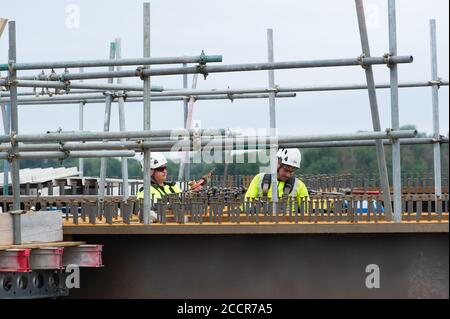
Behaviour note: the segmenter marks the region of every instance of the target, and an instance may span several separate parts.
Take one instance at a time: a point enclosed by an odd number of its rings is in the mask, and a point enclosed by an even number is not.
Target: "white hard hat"
[[[297,168],[299,168],[301,163],[301,154],[299,150],[295,148],[296,149],[279,149],[276,155],[278,159],[281,163],[282,164],[290,166]]]
[[[167,160],[163,154],[159,152],[151,152],[150,163],[150,169],[155,169],[164,165],[167,164]],[[144,162],[143,156],[140,160],[141,166],[143,170],[143,160]]]
[[[167,160],[163,154],[159,152],[151,152],[150,163],[150,167],[151,169],[155,169],[162,166],[167,164]]]

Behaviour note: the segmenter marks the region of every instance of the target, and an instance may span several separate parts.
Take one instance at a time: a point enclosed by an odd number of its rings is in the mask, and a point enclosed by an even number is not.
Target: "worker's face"
[[[163,167],[159,167],[153,170],[152,175],[156,183],[160,184],[166,182],[167,178],[167,167],[165,166],[161,166]]]
[[[280,163],[278,165],[278,180],[286,182],[289,178],[295,174],[296,168],[292,167],[293,166],[284,165]]]

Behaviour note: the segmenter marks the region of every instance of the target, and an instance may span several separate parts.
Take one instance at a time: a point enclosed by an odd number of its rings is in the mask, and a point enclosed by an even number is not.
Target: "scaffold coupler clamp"
[[[274,93],[276,95],[279,91],[279,87],[278,85],[274,85],[273,87],[267,89],[268,92],[270,93]]]
[[[115,92],[111,91],[103,91],[102,94],[106,97],[110,96],[111,97],[111,101],[113,101],[115,98],[116,97]]]
[[[358,59],[358,63],[363,69],[367,70],[369,67],[369,65],[367,64],[365,64],[364,60],[366,57],[366,55],[364,54],[360,54],[362,55],[358,56],[357,61]]]
[[[24,210],[15,210],[7,212],[12,215],[21,215],[26,213],[26,211]]]
[[[144,153],[145,149],[144,148],[144,141],[145,140],[141,139],[137,141],[136,142],[139,147],[140,152],[141,150],[141,153]]]
[[[386,53],[383,55],[384,61],[384,62],[388,68],[391,68],[395,66],[395,64],[391,62],[393,61],[391,60],[392,54]]]
[[[59,141],[59,151],[63,153],[64,153],[64,155],[58,159],[62,165],[62,162],[70,156],[70,150],[67,149],[63,146],[65,146],[65,142],[63,141]]]
[[[136,68],[136,75],[140,77],[141,80],[145,80],[146,76],[144,76],[144,73],[143,73],[146,68],[147,67],[140,66]]]
[[[125,102],[128,96],[127,91],[115,91],[113,96],[115,97],[113,98],[123,98]]]
[[[16,63],[12,60],[9,60],[8,63],[8,71],[10,74],[14,73],[14,63]]]
[[[17,154],[14,152],[12,148],[9,150],[8,151],[7,158],[6,158],[8,162],[12,162],[13,160],[17,158]],[[16,146],[17,144],[17,136],[16,132],[12,131],[10,134],[10,142],[12,147]]]
[[[393,137],[392,132],[396,131],[395,130],[391,128],[386,128],[385,132],[389,135],[388,136],[389,139],[392,143],[398,140],[397,138]]]
[[[9,62],[8,60],[8,69],[9,75],[8,75],[6,83],[4,85],[5,88],[9,90],[11,86],[17,86],[17,80],[13,80],[11,79],[11,75],[14,71],[14,61],[10,60]]]
[[[437,85],[437,87],[439,90],[442,84],[442,78],[438,78],[437,80],[430,80],[428,83],[433,86],[436,85]]]
[[[208,73],[206,68],[207,58],[204,52],[204,50],[203,49],[200,55],[200,59],[199,63],[196,68],[197,68],[197,73],[199,73],[203,75],[205,80],[207,79]]]

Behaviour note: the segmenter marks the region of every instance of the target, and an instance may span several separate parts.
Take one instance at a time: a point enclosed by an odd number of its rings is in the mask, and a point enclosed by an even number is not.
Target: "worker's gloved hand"
[[[202,184],[198,183],[194,180],[189,182],[190,191],[197,191],[203,188]]]

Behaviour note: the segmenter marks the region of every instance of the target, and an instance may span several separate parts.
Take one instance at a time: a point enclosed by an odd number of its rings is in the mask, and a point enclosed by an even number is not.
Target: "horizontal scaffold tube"
[[[69,94],[57,95],[50,97],[23,97],[17,100],[19,104],[26,102],[36,102],[43,103],[48,102],[59,101],[63,102],[68,101],[88,102],[90,100],[105,100],[107,93],[99,93],[89,94],[83,93],[85,94]],[[112,94],[113,100],[123,97],[127,101],[131,98],[143,98],[143,93],[131,93],[123,94]],[[150,96],[153,98],[164,98],[175,97],[179,99],[185,98],[189,100],[190,96],[184,96],[180,94],[175,94],[159,95],[155,93]],[[220,95],[229,99],[232,99],[235,95],[233,94],[222,94],[218,93],[211,96]],[[278,93],[283,97],[296,97],[295,93]],[[0,102],[4,103],[9,101],[9,98],[0,98]],[[200,95],[203,97],[207,97],[210,95]],[[196,99],[201,96],[192,96]],[[258,93],[261,94],[269,94],[267,93]],[[238,96],[243,96],[241,95],[235,94]],[[253,94],[252,92],[247,94]]]
[[[41,134],[22,134],[10,136],[6,135],[0,135],[0,142],[11,142],[12,138],[16,142],[39,142],[62,141],[73,141],[104,140],[126,139],[137,138],[166,137],[176,136],[189,134],[212,135],[210,134],[219,135],[223,135],[227,129],[219,128],[217,129],[205,129],[197,131],[193,130],[186,130],[182,129],[176,130],[165,130],[143,131],[112,132],[81,132],[77,131],[73,132],[51,133]]]
[[[71,89],[84,89],[101,90],[112,91],[116,90],[127,91],[143,91],[142,86],[138,87],[134,85],[119,84],[97,83],[76,83],[52,81],[26,80],[19,80],[14,81],[14,85],[18,87],[43,88],[59,89],[68,91],[69,94]],[[161,92],[165,89],[161,86],[152,86],[151,89],[152,92]],[[0,86],[8,85],[7,79],[0,79]]]
[[[105,143],[101,142],[91,142],[85,143],[69,142],[64,145],[64,149],[69,151],[76,150],[141,150],[142,148],[146,148],[162,150],[167,150],[167,145],[164,149],[159,142],[163,142],[172,147],[176,142],[172,140],[167,140],[165,141],[152,141],[141,143],[131,141],[121,142],[109,142]],[[278,143],[280,148],[310,148],[333,147],[348,147],[371,146],[376,146],[374,141],[357,141],[340,141],[318,142],[286,143]],[[19,152],[53,151],[57,151],[61,150],[61,144],[25,144],[19,143]],[[450,140],[446,137],[442,137],[438,141],[433,138],[408,138],[400,139],[401,145],[433,144],[435,143],[448,144]],[[0,152],[7,152],[11,150],[10,145],[4,144],[0,146]],[[384,145],[390,145],[393,143],[389,140],[383,140]]]
[[[400,131],[378,132],[368,132],[348,134],[313,135],[307,136],[281,136],[277,137],[263,136],[252,136],[228,138],[219,137],[215,136],[211,137],[204,135],[199,138],[198,144],[202,147],[211,147],[218,148],[225,146],[248,147],[259,148],[274,144],[274,143],[279,145],[293,143],[323,142],[340,141],[350,141],[401,138],[411,138],[417,136],[417,131],[413,130],[402,130]],[[62,148],[66,150],[79,150],[114,149],[121,150],[125,149],[164,148],[168,151],[184,151],[193,148],[195,141],[187,140],[181,140],[176,136],[183,136],[182,131],[179,131],[179,135],[174,134],[172,137],[177,139],[171,140],[147,141],[127,141],[115,142],[93,143],[65,143],[63,146],[58,144],[19,144],[19,151],[33,151],[54,150]],[[11,149],[8,145],[4,144],[0,149],[7,151]],[[38,139],[31,140],[25,139],[29,142],[37,142]],[[133,133],[144,133],[142,132],[130,132]],[[116,134],[118,132],[107,132]],[[113,135],[115,139],[118,135]],[[103,136],[100,140],[105,140]],[[72,135],[80,135],[75,133]]]
[[[331,67],[367,65],[409,63],[413,61],[413,56],[391,56],[388,61],[385,57],[368,57],[364,58],[332,59],[301,61],[271,62],[224,65],[201,65],[190,67],[159,68],[145,69],[139,68],[135,70],[108,71],[100,72],[65,73],[59,74],[49,74],[48,79],[56,81],[66,81],[86,79],[119,78],[117,77],[139,77],[172,75],[185,74],[201,74],[206,75],[210,73],[238,72],[283,69],[314,68]]]
[[[166,57],[142,58],[110,59],[90,60],[70,61],[48,62],[20,63],[14,63],[10,66],[15,70],[24,70],[43,69],[66,68],[96,67],[109,66],[145,65],[164,64],[200,63],[218,62],[222,62],[222,55],[202,55],[196,56]],[[0,70],[7,71],[9,68],[9,64],[0,64]]]
[[[163,92],[153,93],[151,97],[173,97],[188,96],[192,96],[199,100],[199,96],[210,95],[224,94],[229,95],[259,93],[263,94],[275,91],[276,93],[301,92],[335,91],[346,90],[354,90],[367,89],[366,84],[351,84],[347,85],[306,86],[298,87],[288,87],[278,86],[274,88],[254,88],[232,89],[187,90],[167,90]],[[23,97],[18,99],[18,104],[26,104],[22,102],[34,102],[69,101],[74,102],[77,98],[79,103],[85,100],[105,98],[105,95],[97,92],[92,94],[72,94],[69,90],[69,94],[55,95],[51,97]],[[407,82],[399,84],[400,88],[430,87],[434,85],[431,81],[421,81],[419,82]],[[115,89],[121,88],[125,91],[129,90],[138,91],[142,91],[142,87],[130,86],[127,87],[115,84]],[[135,97],[142,97],[142,93],[127,92],[121,95],[126,98]],[[386,83],[376,84],[376,88],[383,89],[390,88],[390,84]],[[51,88],[64,86],[63,83],[47,81],[45,83],[55,84]],[[440,83],[441,86],[449,86],[449,81],[443,79]],[[10,98],[2,97],[0,102],[8,102]],[[110,84],[99,85],[106,89]],[[36,83],[41,81],[26,81]],[[119,95],[113,94],[116,99]],[[82,84],[87,88],[88,84]]]
[[[169,97],[192,96],[199,100],[199,96],[208,95],[216,95],[224,94],[228,95],[258,93],[263,94],[275,91],[277,93],[304,92],[336,91],[355,90],[360,90],[367,89],[367,85],[363,84],[348,84],[346,85],[298,86],[293,87],[285,86],[278,86],[274,88],[254,88],[232,89],[189,90],[167,90],[163,92],[157,91],[163,87],[154,87],[154,91],[159,93],[153,93],[152,97]],[[85,94],[74,95],[81,92],[75,92],[69,91],[68,94],[55,95],[51,97],[23,97],[18,99],[19,104],[25,104],[22,102],[33,102],[54,101],[58,100],[75,102],[73,100],[77,99],[81,100],[105,98],[104,93],[94,92]],[[134,85],[125,86],[121,84],[98,84],[93,84],[92,89],[97,89],[101,88],[114,91],[120,89],[124,91],[142,91],[142,87],[132,86]],[[434,85],[431,81],[419,81],[417,82],[407,82],[398,84],[400,88],[430,87]],[[48,83],[50,88],[64,88],[64,83],[48,81],[24,81],[27,83],[32,82],[34,86],[41,82]],[[127,98],[134,97],[142,97],[141,93],[126,92],[123,96]],[[386,89],[390,88],[390,83],[380,83],[375,86],[379,89]],[[449,80],[441,80],[440,86],[449,86]],[[8,102],[10,98],[2,97],[0,102]],[[90,84],[82,83],[84,88],[90,87]],[[22,81],[18,81],[18,86],[21,86]],[[82,87],[77,84],[75,87]],[[1,86],[2,80],[0,81]]]
[[[61,100],[43,99],[27,100],[18,102],[19,105],[53,105],[74,104],[85,103],[83,104],[101,103],[105,103],[106,99],[104,98],[73,99]],[[241,94],[219,95],[196,96],[192,97],[196,100],[228,100],[232,101],[236,99],[264,99],[269,97],[268,93],[264,94]],[[189,100],[191,97],[176,96],[172,97],[152,97],[150,101],[157,102],[176,101],[180,101]],[[278,93],[275,98],[291,98],[296,97],[296,93]],[[142,102],[144,98],[140,97],[128,97],[125,102]],[[116,100],[117,98],[113,99]]]
[[[34,152],[20,153],[20,150],[19,153],[14,154],[14,158],[19,159],[51,159],[82,158],[90,158],[113,157],[131,157],[135,156],[135,151],[90,151],[82,152],[84,151],[66,152],[61,151],[57,152]],[[9,153],[0,153],[0,159],[7,159],[12,155]]]
[[[164,90],[162,86],[152,87],[152,91],[162,92],[151,94],[155,96],[198,96],[205,95],[228,94],[264,93],[277,92],[306,92],[329,91],[352,90],[358,90],[367,89],[367,84],[345,84],[343,85],[330,85],[308,86],[277,86],[273,88],[250,88],[234,89],[230,88],[224,89],[212,89],[170,90]],[[141,86],[117,84],[97,84],[79,83],[66,85],[64,83],[52,81],[27,81],[17,80],[16,85],[20,87],[54,88],[59,89],[69,88],[92,89],[94,90],[101,89],[113,91],[117,90],[126,91],[128,96],[142,96],[142,94],[130,93],[127,91],[143,91]],[[414,82],[406,82],[398,84],[400,88],[430,87],[435,84],[430,81],[416,81]],[[391,88],[389,83],[378,83],[375,87],[381,89]],[[449,80],[441,80],[439,86],[449,86]],[[0,80],[0,85],[5,84],[7,80]],[[73,92],[69,91],[69,96]]]
[[[301,143],[288,143],[281,145],[284,148],[311,148],[334,147],[349,147],[372,146],[376,146],[375,141],[334,141],[330,142],[323,142]],[[446,137],[442,137],[438,140],[431,138],[411,138],[399,139],[401,145],[407,145],[430,144],[440,143],[443,144],[448,144],[450,140]],[[392,145],[392,141],[388,140],[383,140],[383,145]]]
[[[67,95],[68,93],[72,94],[93,93],[102,93],[106,90],[99,90],[83,89],[79,90],[76,89],[72,90],[68,91],[70,92],[62,91],[50,92],[28,91],[24,91],[18,92],[17,96],[31,96],[47,98],[51,98],[52,96]],[[6,97],[10,97],[10,93],[8,92],[4,92],[0,91],[0,97],[2,98]]]

